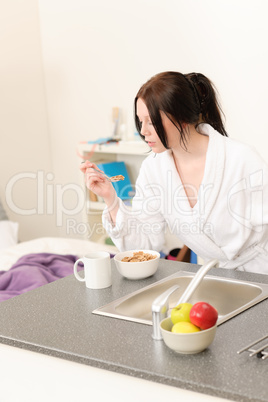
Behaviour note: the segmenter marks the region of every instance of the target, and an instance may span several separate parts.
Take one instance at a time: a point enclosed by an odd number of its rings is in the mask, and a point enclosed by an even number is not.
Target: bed
[[[115,246],[105,245],[85,240],[71,238],[51,237],[43,237],[23,242],[18,242],[18,232],[19,226],[17,222],[9,221],[0,200],[0,302],[4,301],[33,289],[69,275],[73,274],[73,265],[76,259],[92,251],[108,251],[112,256],[118,251]]]

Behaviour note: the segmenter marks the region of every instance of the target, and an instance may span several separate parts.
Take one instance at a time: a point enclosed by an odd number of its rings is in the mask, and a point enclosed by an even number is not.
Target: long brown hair
[[[139,90],[135,98],[134,107],[136,128],[142,138],[144,138],[141,134],[141,124],[137,115],[137,101],[140,97],[145,103],[149,112],[152,123],[163,145],[168,149],[167,137],[162,122],[160,111],[164,112],[167,116],[177,128],[180,134],[180,139],[186,149],[187,147],[187,133],[183,127],[184,123],[197,126],[201,123],[207,123],[224,136],[228,136],[223,124],[221,116],[222,111],[218,102],[216,95],[216,91],[211,81],[201,73],[195,73],[185,74],[170,71],[157,74],[147,81]]]

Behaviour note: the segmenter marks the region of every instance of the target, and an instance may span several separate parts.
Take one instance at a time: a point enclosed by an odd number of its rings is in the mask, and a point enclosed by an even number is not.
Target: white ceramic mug
[[[87,254],[83,257],[77,260],[74,265],[74,275],[76,279],[82,282],[85,282],[87,288],[94,289],[99,289],[106,288],[112,285],[111,272],[111,267],[110,254],[107,252],[92,252]],[[84,277],[81,277],[77,271],[77,267],[80,261],[84,266]]]

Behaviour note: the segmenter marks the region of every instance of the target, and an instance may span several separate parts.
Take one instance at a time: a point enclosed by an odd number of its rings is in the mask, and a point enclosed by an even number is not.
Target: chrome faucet
[[[174,285],[156,298],[153,302],[152,305],[152,312],[153,332],[152,337],[156,340],[161,340],[162,338],[161,332],[160,329],[160,322],[165,318],[168,316],[169,304],[169,298],[171,294],[179,288],[179,286],[178,285]]]
[[[156,340],[161,340],[162,338],[160,327],[160,322],[168,316],[169,304],[169,298],[173,292],[177,290],[179,287],[178,285],[174,285],[156,298],[152,304],[152,312],[153,332],[152,337]],[[201,284],[202,280],[209,270],[213,268],[220,266],[218,260],[214,259],[208,262],[201,267],[197,272],[176,304],[176,306],[182,303],[186,303],[190,298],[194,292],[198,287]]]
[[[194,292],[198,287],[201,284],[202,280],[209,270],[213,268],[214,267],[219,267],[219,263],[218,260],[214,259],[212,260],[211,260],[200,268],[199,269],[195,275],[178,301],[176,305],[181,304],[179,303],[184,303],[188,302],[188,301]]]

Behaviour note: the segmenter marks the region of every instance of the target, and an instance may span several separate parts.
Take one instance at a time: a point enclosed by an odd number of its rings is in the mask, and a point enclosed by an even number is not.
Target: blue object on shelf
[[[114,182],[112,183],[115,189],[118,196],[119,197],[123,200],[125,200],[133,198],[134,194],[134,189],[131,183],[125,163],[126,162],[120,161],[113,161],[115,162],[100,163],[96,165],[103,171],[103,172],[109,176],[122,175],[126,178],[122,181]]]
[[[195,264],[197,264],[197,256],[191,249],[190,256],[190,263]]]
[[[88,141],[85,143],[89,144],[104,144],[108,143],[112,141],[114,142],[112,137],[102,137],[100,138],[96,139],[98,140]]]

